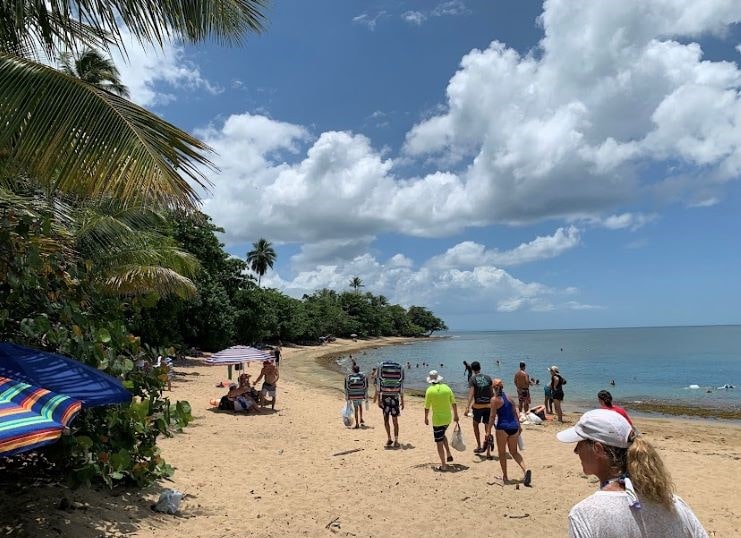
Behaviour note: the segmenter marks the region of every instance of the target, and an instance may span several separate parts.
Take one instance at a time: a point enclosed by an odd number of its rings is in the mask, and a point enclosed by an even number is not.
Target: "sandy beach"
[[[359,537],[453,535],[474,533],[505,536],[566,536],[568,508],[597,489],[595,477],[585,477],[571,447],[555,441],[555,433],[566,426],[554,424],[524,426],[525,459],[533,474],[533,488],[521,486],[519,469],[510,460],[510,476],[518,481],[504,485],[495,478],[501,474],[499,463],[475,457],[470,420],[462,417],[467,452],[454,452],[456,472],[441,473],[433,470],[437,458],[430,427],[425,427],[422,400],[410,396],[400,419],[400,450],[384,449],[385,435],[380,409],[371,407],[366,416],[366,429],[345,429],[339,416],[344,403],[341,375],[319,366],[316,358],[329,353],[361,352],[361,348],[402,343],[400,339],[387,338],[370,341],[339,341],[320,347],[284,348],[276,411],[245,415],[213,410],[208,401],[225,393],[214,385],[226,378],[226,367],[206,367],[194,358],[177,367],[172,398],[191,402],[195,421],[184,433],[160,442],[165,459],[177,469],[173,479],[143,491],[98,489],[70,491],[49,483],[26,484],[21,494],[10,494],[14,485],[3,481],[1,532],[7,536],[144,537],[205,537],[355,536]],[[721,422],[638,419],[636,425],[661,453],[673,475],[678,494],[688,502],[712,537],[741,536],[741,464],[741,427]],[[179,516],[160,514],[149,509],[163,488],[170,487],[186,493]],[[64,496],[71,502],[66,508],[58,506]],[[565,405],[568,422],[577,420]],[[247,371],[256,375],[259,365],[252,365]]]

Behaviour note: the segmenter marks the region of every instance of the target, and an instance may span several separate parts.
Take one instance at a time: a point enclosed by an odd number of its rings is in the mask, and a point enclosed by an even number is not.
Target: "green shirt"
[[[448,385],[440,383],[430,385],[426,391],[425,398],[425,409],[432,409],[432,426],[438,426],[449,425],[452,421],[452,410],[451,406],[457,402],[452,391]]]

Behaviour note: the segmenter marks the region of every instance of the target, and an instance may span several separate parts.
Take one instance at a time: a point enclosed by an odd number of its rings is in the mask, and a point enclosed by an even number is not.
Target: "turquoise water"
[[[567,381],[564,405],[568,408],[585,408],[595,405],[597,391],[609,389],[616,401],[626,404],[637,401],[687,404],[713,408],[741,408],[741,325],[726,326],[635,328],[562,330],[469,332],[452,332],[411,344],[378,348],[362,352],[354,357],[366,373],[381,360],[392,360],[404,364],[410,362],[412,366],[406,373],[406,387],[424,389],[426,373],[431,369],[437,369],[458,395],[466,392],[466,381],[462,361],[480,361],[483,373],[505,380],[505,389],[514,392],[512,380],[520,360],[525,360],[530,376],[540,379],[541,385],[549,381],[548,367],[556,364]],[[533,402],[542,403],[543,395],[542,387],[533,387]],[[717,389],[727,383],[737,387],[731,390]],[[344,367],[350,367],[348,357],[338,363]]]

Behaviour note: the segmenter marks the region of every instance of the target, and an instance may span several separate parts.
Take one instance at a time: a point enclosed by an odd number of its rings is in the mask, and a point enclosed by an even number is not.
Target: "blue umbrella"
[[[0,376],[47,389],[60,395],[64,395],[81,401],[84,407],[91,407],[129,402],[132,394],[123,387],[121,380],[73,359],[57,354],[33,349],[10,343],[1,343],[0,348]]]

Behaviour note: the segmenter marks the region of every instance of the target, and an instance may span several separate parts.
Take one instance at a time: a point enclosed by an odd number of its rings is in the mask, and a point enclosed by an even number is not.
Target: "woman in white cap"
[[[574,451],[580,458],[584,474],[597,476],[600,481],[600,490],[575,505],[569,513],[569,537],[574,538],[627,538],[670,537],[707,538],[707,533],[692,511],[681,498],[674,496],[671,478],[656,450],[648,442],[637,436],[631,425],[619,414],[606,409],[597,409],[585,413],[574,426],[556,434],[559,441],[576,444]]]
[[[551,396],[556,413],[558,421],[563,422],[562,408],[561,404],[564,398],[563,384],[564,386],[567,382],[561,375],[557,366],[554,365],[549,368],[551,375],[550,390],[551,388]]]

